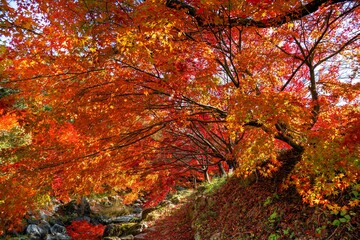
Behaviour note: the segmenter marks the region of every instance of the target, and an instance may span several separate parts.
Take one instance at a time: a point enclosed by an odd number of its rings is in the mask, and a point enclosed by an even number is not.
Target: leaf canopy
[[[109,191],[127,192],[127,201],[132,201],[140,194],[149,194],[154,202],[181,181],[186,182],[192,178],[205,178],[222,167],[227,169],[236,166],[235,174],[246,176],[257,170],[265,176],[277,175],[282,163],[275,158],[281,149],[292,148],[302,156],[283,185],[294,184],[307,202],[330,204],[329,197],[347,188],[359,186],[359,113],[360,5],[358,1],[343,0],[329,1],[318,0],[296,1],[271,0],[267,1],[178,0],[156,1],[91,1],[44,1],[30,0],[25,1],[2,1],[0,19],[0,63],[1,86],[16,92],[1,99],[5,104],[1,111],[0,124],[1,132],[11,130],[15,125],[31,138],[31,143],[12,146],[11,153],[1,150],[4,155],[20,154],[14,161],[0,161],[0,224],[6,229],[17,227],[25,213],[50,196],[64,201],[84,195]]]

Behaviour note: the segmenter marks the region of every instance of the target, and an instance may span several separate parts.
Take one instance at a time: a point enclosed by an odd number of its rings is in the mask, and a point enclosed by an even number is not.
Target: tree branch
[[[252,26],[260,28],[276,27],[288,22],[290,22],[301,19],[301,18],[317,11],[322,4],[330,5],[342,2],[352,2],[352,0],[331,0],[333,1],[325,0],[315,0],[305,5],[303,5],[289,12],[285,12],[285,13],[279,16],[267,19],[259,20],[254,20],[250,18],[229,18],[228,24],[232,26]],[[197,11],[195,7],[179,0],[167,0],[165,5],[169,8],[179,10],[186,10],[187,15],[194,17],[198,25],[202,27],[213,27],[219,24],[212,23],[204,24],[205,20],[197,14]]]
[[[299,152],[303,152],[304,151],[304,147],[294,141],[291,137],[284,134],[285,133],[277,132],[274,136],[275,138],[284,142],[288,144],[294,149]],[[251,121],[249,122],[244,124],[244,126],[250,126],[260,128],[267,133],[270,134],[272,133],[270,129],[265,126],[263,125],[265,124],[260,123],[257,121]]]

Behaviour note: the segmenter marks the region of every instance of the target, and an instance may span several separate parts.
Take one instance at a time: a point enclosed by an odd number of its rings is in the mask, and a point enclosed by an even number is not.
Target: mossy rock
[[[6,238],[4,239],[13,240],[28,240],[29,238],[29,236],[27,235],[23,235],[19,236]]]
[[[135,235],[141,232],[142,232],[143,227],[141,224],[135,223],[125,223],[121,224],[109,224],[104,231],[103,237],[118,237],[130,235]]]
[[[171,203],[175,204],[179,204],[181,200],[180,196],[179,195],[176,195],[172,196],[170,200],[171,202]]]
[[[128,232],[135,226],[138,224],[136,223],[125,223],[121,225],[121,228],[124,233],[128,233],[126,235],[130,234]]]
[[[144,221],[153,220],[151,219],[152,217],[150,215],[150,213],[152,213],[156,210],[158,209],[154,207],[150,207],[152,208],[147,208],[143,210],[142,215],[142,219],[146,220]]]
[[[77,213],[78,207],[78,206],[75,200],[73,200],[69,202],[59,206],[56,212],[60,215],[70,215],[76,213]]]
[[[118,237],[122,235],[123,234],[122,225],[123,224],[111,224],[107,225],[104,231],[103,236],[104,237]]]

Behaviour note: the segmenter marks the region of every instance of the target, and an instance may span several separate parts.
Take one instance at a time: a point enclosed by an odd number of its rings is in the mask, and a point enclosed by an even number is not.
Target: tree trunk
[[[235,160],[227,160],[226,162],[228,166],[229,172],[228,172],[230,176],[236,168],[237,165]]]
[[[272,178],[276,184],[281,184],[288,176],[292,171],[297,163],[301,160],[301,158],[303,151],[300,151],[296,149],[291,149],[285,151],[278,154],[277,158],[282,164],[280,168],[279,168],[277,172],[275,172]],[[262,177],[256,169],[250,176],[247,177],[247,178],[250,185],[266,177]],[[267,161],[262,164],[261,163],[261,167],[265,167],[269,162]]]
[[[209,183],[211,182],[211,181],[207,168],[204,172],[204,176],[206,181]]]
[[[193,177],[194,181],[193,179],[194,183],[194,188],[197,189],[197,179],[195,175]]]
[[[277,158],[282,164],[278,171],[275,175],[274,178],[276,182],[282,182],[292,171],[297,163],[301,160],[303,152],[295,149],[291,149],[286,151],[279,154]]]
[[[218,161],[218,165],[220,176],[222,177],[227,175],[227,174],[223,166],[222,161],[220,161],[219,163]]]

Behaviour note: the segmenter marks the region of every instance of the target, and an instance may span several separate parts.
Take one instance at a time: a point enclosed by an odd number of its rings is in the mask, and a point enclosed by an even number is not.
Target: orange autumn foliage
[[[305,201],[314,204],[319,203],[330,204],[331,196],[347,189],[358,186],[360,165],[359,161],[358,118],[359,113],[360,7],[358,1],[344,0],[325,1],[321,0],[224,1],[220,0],[109,1],[44,1],[31,0],[27,1],[3,1],[0,32],[4,37],[0,53],[2,86],[19,91],[13,96],[26,111],[21,121],[26,131],[32,134],[32,141],[18,163],[0,162],[0,225],[7,229],[15,227],[27,211],[35,208],[44,196],[55,197],[63,200],[113,190],[128,193],[126,198],[129,202],[137,198],[139,194],[148,194],[150,203],[155,203],[179,182],[185,184],[192,179],[209,180],[211,175],[234,167],[236,175],[247,176],[256,171],[269,177],[281,173],[281,163],[275,158],[281,148],[291,148],[301,156],[293,164],[293,168],[284,181],[284,186],[295,185]],[[1,120],[2,128],[9,128],[14,123],[10,115]]]
[[[0,115],[0,130],[3,131],[9,131],[14,127],[18,125],[17,118],[15,115],[10,114]]]

